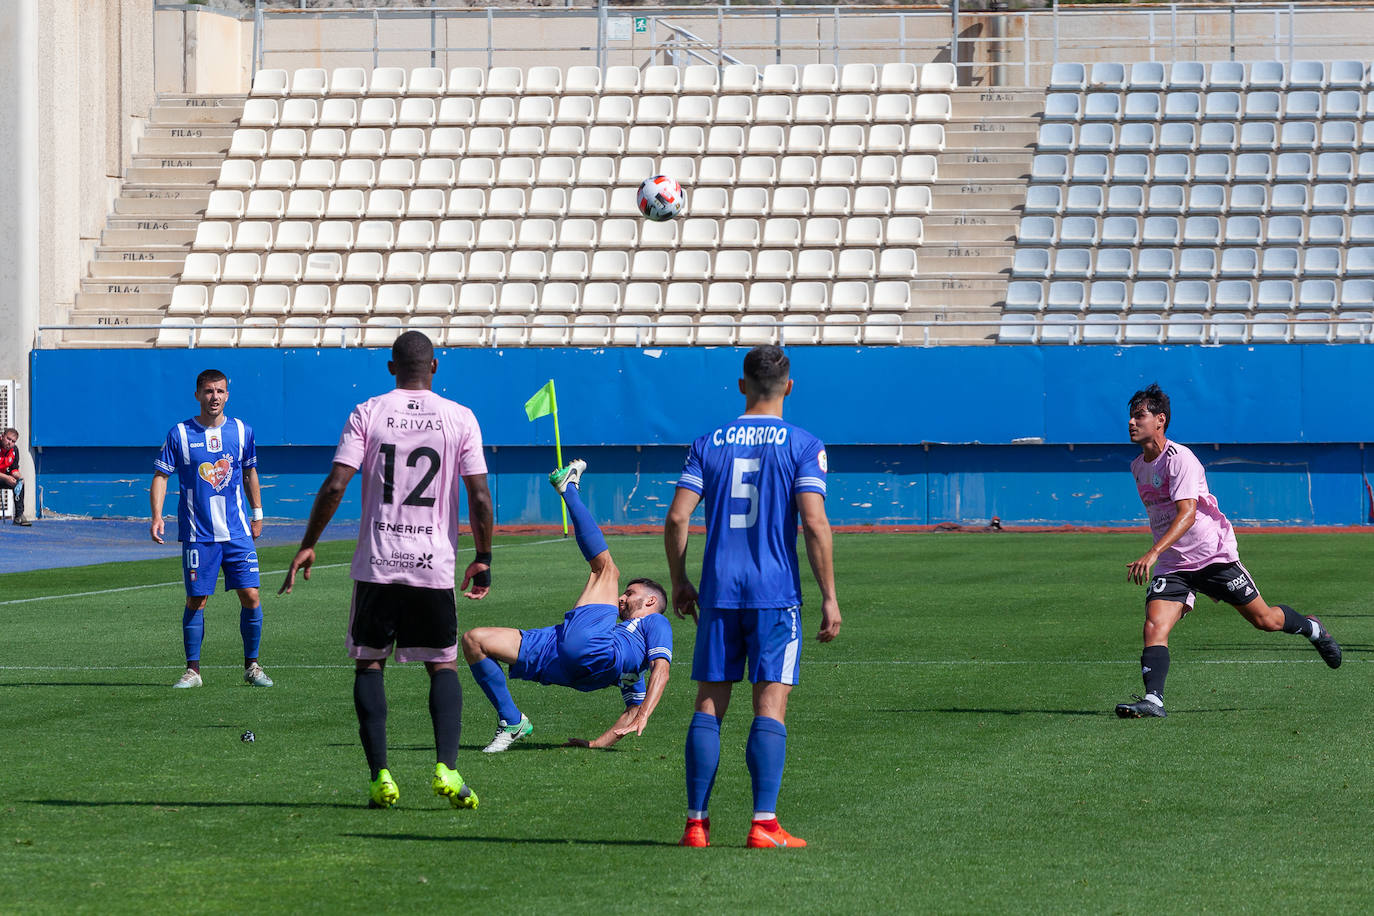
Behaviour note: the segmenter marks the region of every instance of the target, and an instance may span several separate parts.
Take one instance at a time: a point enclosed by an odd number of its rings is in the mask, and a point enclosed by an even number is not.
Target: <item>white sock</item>
[[[708,816],[707,811],[703,810],[697,810],[689,809],[687,812],[687,818],[690,820],[705,820]]]
[[[1147,692],[1145,699],[1158,705],[1163,707],[1162,698],[1156,695]]]
[[[756,811],[753,815],[752,821],[767,821],[774,820],[776,816],[774,812],[760,812]]]

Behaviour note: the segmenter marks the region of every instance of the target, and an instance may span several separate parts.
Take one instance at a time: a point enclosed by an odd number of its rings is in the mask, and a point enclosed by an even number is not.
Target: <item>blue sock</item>
[[[685,763],[687,794],[687,807],[689,811],[706,811],[718,768],[720,755],[720,736],[721,720],[713,715],[695,711],[688,729],[685,748]]]
[[[263,617],[261,605],[250,608],[241,606],[240,627],[245,659],[254,659],[258,658],[262,629]]]
[[[576,486],[571,484],[564,488],[563,498],[575,527],[575,537],[585,559],[590,562],[595,556],[608,549],[604,536],[587,508],[582,502]]]
[[[183,617],[183,637],[186,661],[191,662],[199,662],[204,633],[204,608],[194,611],[186,606]]]
[[[515,725],[521,721],[522,715],[513,700],[508,688],[506,677],[499,664],[491,658],[484,658],[479,662],[469,666],[476,682],[497,711],[499,718],[509,725]]]
[[[746,761],[751,776],[755,812],[775,812],[785,760],[787,730],[783,723],[769,717],[755,716],[746,745]]]

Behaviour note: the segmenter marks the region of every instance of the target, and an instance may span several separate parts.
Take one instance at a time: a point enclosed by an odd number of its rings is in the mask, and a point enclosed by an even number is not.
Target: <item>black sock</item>
[[[1141,659],[1142,675],[1147,695],[1152,695],[1162,702],[1164,685],[1168,672],[1170,660],[1169,650],[1167,646],[1147,646],[1142,652]]]
[[[456,757],[460,741],[462,700],[461,687],[456,670],[447,668],[435,671],[430,677],[429,705],[434,731],[437,761],[451,768],[456,768]]]
[[[1321,634],[1314,621],[1298,613],[1288,606],[1280,604],[1275,606],[1284,613],[1284,622],[1282,631],[1286,633],[1303,635],[1310,639]]]
[[[386,732],[387,704],[382,670],[373,668],[355,671],[354,700],[359,726],[359,735],[371,774],[371,779],[376,780],[380,771],[387,767],[387,751]]]

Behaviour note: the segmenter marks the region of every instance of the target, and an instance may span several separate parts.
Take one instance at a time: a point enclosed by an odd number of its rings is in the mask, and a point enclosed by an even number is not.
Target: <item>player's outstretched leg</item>
[[[754,718],[746,748],[746,760],[751,777],[754,799],[754,814],[747,840],[747,848],[794,848],[807,846],[805,841],[786,832],[778,823],[775,812],[785,760],[787,731],[783,723],[771,717],[759,715]]]
[[[565,467],[551,473],[548,479],[562,496],[575,527],[575,538],[585,559],[590,562],[598,555],[608,549],[604,536],[590,511],[580,499],[579,486],[580,477],[587,467],[583,459],[576,459]]]
[[[1334,669],[1341,665],[1343,656],[1342,649],[1317,618],[1310,616],[1302,616],[1289,606],[1280,604],[1274,606],[1283,613],[1284,621],[1281,631],[1306,636],[1327,665]]]

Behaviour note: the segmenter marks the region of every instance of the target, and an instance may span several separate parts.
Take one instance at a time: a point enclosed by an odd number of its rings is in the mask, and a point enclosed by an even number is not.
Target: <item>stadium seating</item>
[[[384,345],[400,328],[415,326],[448,345],[726,344],[753,339],[899,343],[932,199],[954,80],[952,65],[773,65],[763,67],[521,68],[265,70],[258,73],[167,314],[199,322],[199,340],[251,346]],[[661,170],[689,186],[689,213],[671,224],[647,223],[635,211],[634,192],[642,180]],[[226,316],[231,301],[242,324],[238,331],[205,321]],[[159,345],[185,338],[184,324],[159,331]],[[820,314],[820,321],[785,324],[791,311]],[[650,317],[650,325],[607,318],[621,312]],[[356,318],[333,326],[289,321]],[[238,292],[260,283],[272,293]]]
[[[1052,72],[1036,147],[999,338],[1002,342],[1099,342],[1142,343],[1192,341],[1273,343],[1361,339],[1360,324],[1368,307],[1362,286],[1342,294],[1374,265],[1374,190],[1361,182],[1374,175],[1374,155],[1365,153],[1367,68],[1362,61],[1301,61],[1136,63],[1129,67],[1059,63]],[[1353,315],[1351,327],[1341,331],[1345,313]]]

